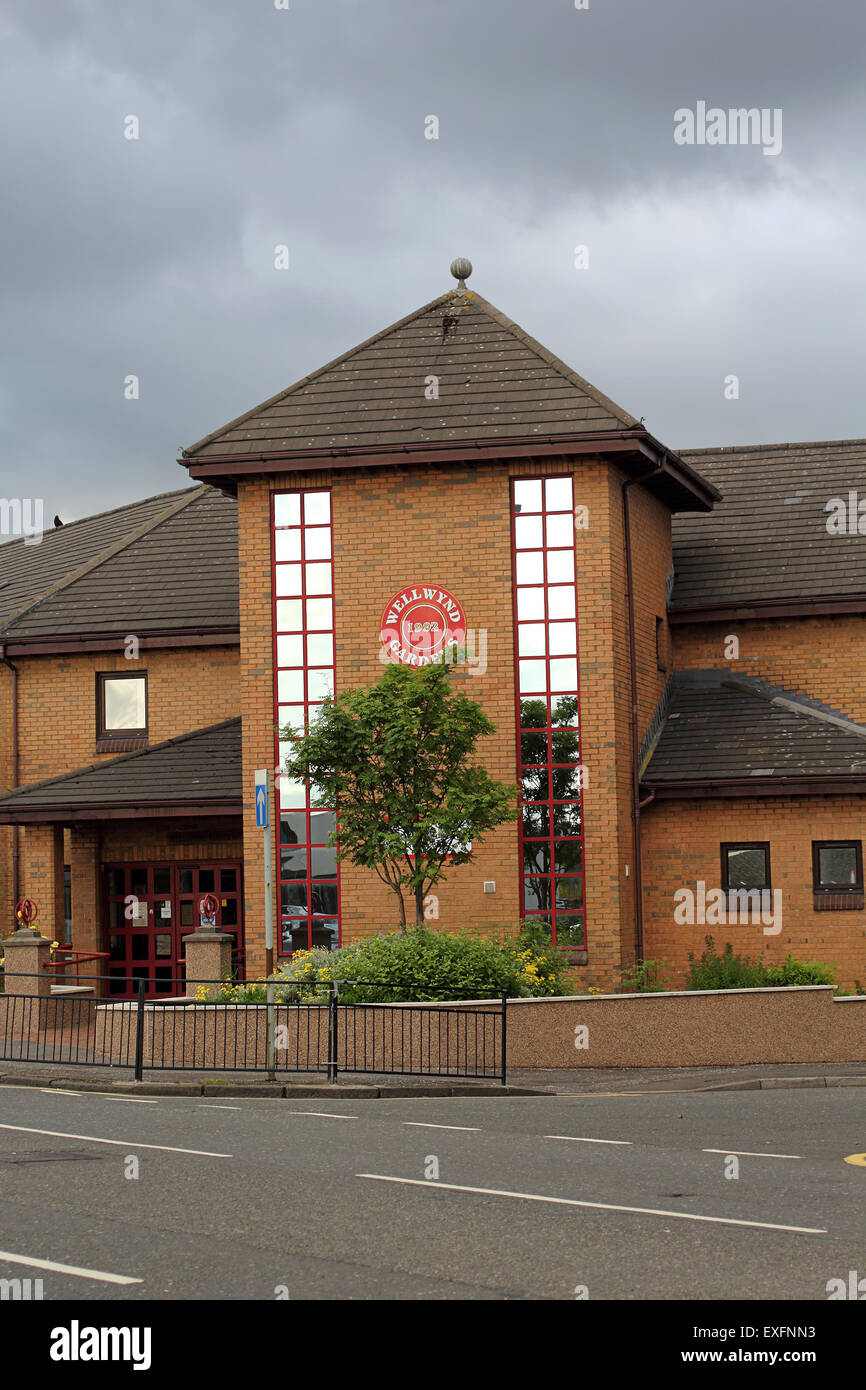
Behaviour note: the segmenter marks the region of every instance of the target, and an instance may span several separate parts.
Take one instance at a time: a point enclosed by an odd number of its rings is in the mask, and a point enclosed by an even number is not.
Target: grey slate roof
[[[75,808],[103,809],[236,801],[240,811],[242,798],[241,719],[237,716],[219,724],[176,737],[148,749],[92,765],[61,776],[25,786],[0,798],[0,824],[13,819],[26,822],[27,813]]]
[[[449,291],[184,451],[184,458],[251,454],[266,451],[429,443],[474,439],[493,441],[509,437],[635,428],[639,423],[476,293]],[[425,399],[425,379],[432,374],[439,378],[439,399]],[[455,322],[446,330],[442,321],[447,310]]]
[[[678,455],[723,493],[711,514],[679,514],[672,519],[676,579],[670,608],[673,613],[699,607],[795,598],[866,594],[866,537],[828,534],[826,506],[831,497],[846,499],[852,489],[866,499],[866,440],[842,441],[683,451]]]
[[[0,640],[10,642],[76,636],[160,632],[238,631],[237,504],[211,487],[197,487],[166,494],[47,532],[39,545],[25,545],[23,538],[0,547]]]
[[[755,678],[737,675],[724,670],[676,672],[666,695],[661,732],[640,780],[649,787],[681,782],[712,783],[749,779],[806,778],[810,779],[866,777],[866,728],[825,705]]]

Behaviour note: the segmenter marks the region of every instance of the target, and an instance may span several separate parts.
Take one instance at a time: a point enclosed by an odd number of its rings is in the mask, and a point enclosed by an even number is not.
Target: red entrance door
[[[141,863],[104,866],[103,888],[105,949],[108,953],[109,994],[115,997],[134,997],[139,979],[147,980],[147,998],[184,993],[184,936],[199,925],[198,901],[210,893],[217,901],[216,925],[233,937],[233,964],[242,971],[243,949],[242,891],[242,864],[221,861],[189,864]]]

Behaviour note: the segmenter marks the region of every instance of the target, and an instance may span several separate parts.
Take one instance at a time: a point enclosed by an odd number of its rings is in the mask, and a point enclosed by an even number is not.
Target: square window
[[[554,871],[558,874],[580,873],[582,869],[582,846],[580,840],[555,840],[554,845]]]
[[[522,733],[520,737],[520,746],[521,764],[528,765],[546,764],[548,760],[548,735],[544,732],[536,733]]]
[[[310,665],[333,665],[334,656],[333,643],[333,638],[331,634],[307,635],[307,660]]]
[[[274,523],[276,527],[291,526],[296,526],[300,524],[300,492],[295,492],[274,494]]]
[[[522,828],[524,837],[536,837],[548,835],[550,827],[550,815],[548,806],[523,806],[522,811]]]
[[[281,774],[277,778],[280,810],[292,810],[305,807],[307,799],[307,791],[305,782],[291,779]]]
[[[722,882],[725,889],[756,889],[770,888],[770,848],[767,842],[745,842],[721,844],[722,868]]]
[[[564,728],[571,727],[577,727],[579,722],[578,699],[576,694],[570,695],[557,695],[551,699],[551,722],[554,727]]]
[[[311,877],[316,880],[331,879],[337,879],[337,867],[336,850],[328,846],[320,848],[316,848],[311,851]]]
[[[549,877],[525,877],[524,882],[524,907],[526,911],[533,911],[538,910],[549,911],[552,905],[551,900],[551,881]]]
[[[304,519],[305,525],[324,524],[330,523],[331,517],[330,493],[325,491],[303,493]]]
[[[306,593],[312,595],[330,594],[332,590],[332,568],[330,563],[316,562],[305,564],[305,573]]]
[[[333,671],[329,669],[310,669],[307,674],[308,696],[311,700],[320,700],[333,695]]]
[[[557,877],[555,881],[556,901],[555,903],[557,910],[562,909],[569,911],[581,910],[583,906],[583,879],[579,876],[571,877]]]
[[[518,516],[515,521],[515,546],[517,550],[528,549],[539,549],[543,543],[542,516]]]
[[[552,586],[547,589],[548,603],[548,615],[551,620],[564,619],[572,619],[576,618],[575,591],[574,586]]]
[[[546,664],[544,660],[520,660],[518,664],[519,668],[519,689],[521,694],[545,690],[547,681],[546,672]]]
[[[303,642],[300,634],[290,636],[278,636],[276,644],[277,650],[277,667],[299,667],[303,665]]]
[[[105,673],[97,676],[99,706],[99,735],[107,735],[129,733],[146,733],[147,725],[146,698],[146,679],[145,675],[129,676],[119,676]]]
[[[280,814],[280,842],[281,846],[303,845],[307,843],[307,834],[306,815],[302,812]]]
[[[558,658],[550,660],[550,688],[552,692],[570,690],[576,690],[577,684],[577,661],[573,658]]]
[[[281,732],[292,730],[293,733],[304,734],[304,707],[300,704],[278,706],[278,718]]]
[[[582,913],[556,913],[556,945],[563,950],[576,950],[585,948],[585,925]]]
[[[298,670],[278,671],[277,683],[278,687],[278,699],[280,703],[296,703],[302,701],[304,697],[303,670]]]
[[[299,528],[284,530],[277,530],[274,535],[274,557],[277,562],[296,562],[301,560],[301,533]]]
[[[549,630],[549,651],[551,655],[572,655],[576,653],[577,647],[576,624],[572,622],[557,622],[551,624]]]
[[[565,800],[579,797],[582,789],[581,782],[581,769],[574,767],[554,767],[551,772],[552,788],[553,786],[552,796],[554,800]]]
[[[331,810],[312,809],[310,813],[310,835],[312,844],[327,845],[330,836],[335,829],[336,823],[335,813]]]
[[[306,600],[306,625],[308,630],[333,630],[333,602],[331,598],[311,598]]]
[[[545,656],[545,626],[542,622],[537,624],[518,624],[518,654],[524,657]]]
[[[542,507],[542,485],[541,480],[516,480],[513,486],[515,512],[540,512]]]
[[[538,841],[524,841],[523,848],[523,866],[524,874],[535,875],[545,875],[550,873],[550,842],[545,840]]]
[[[280,856],[280,880],[304,879],[307,877],[307,850],[303,848],[295,848],[293,849],[281,849]]]
[[[522,729],[544,729],[547,724],[547,703],[544,697],[520,698],[520,724]]]
[[[547,582],[551,584],[566,583],[573,584],[575,576],[574,557],[573,549],[549,551],[546,556],[547,572]]]
[[[544,562],[543,551],[522,551],[515,554],[515,573],[517,585],[544,584]]]
[[[552,735],[552,762],[555,764],[580,763],[579,734],[575,731],[567,731],[553,730]]]
[[[327,560],[331,558],[331,527],[315,527],[304,530],[304,555],[306,560]]]
[[[291,632],[300,630],[302,626],[302,605],[300,599],[279,599],[276,603],[276,627],[278,632]]]
[[[554,477],[545,479],[545,511],[572,511],[573,505],[573,492],[572,477]]]
[[[578,837],[581,833],[581,811],[579,802],[564,804],[553,804],[553,832],[556,837]]]
[[[813,842],[813,886],[815,892],[863,892],[862,845],[860,841]]]
[[[519,620],[536,620],[545,618],[545,591],[543,587],[536,588],[517,588],[517,616]],[[566,614],[561,616],[574,616],[573,612],[571,615]]]
[[[573,520],[570,513],[561,513],[545,516],[545,537],[547,547],[569,547],[573,545]]]
[[[275,569],[275,591],[278,596],[290,596],[301,595],[301,564],[276,564]]]
[[[522,799],[527,802],[546,802],[549,798],[549,775],[548,768],[542,764],[526,767],[521,770],[521,791]]]

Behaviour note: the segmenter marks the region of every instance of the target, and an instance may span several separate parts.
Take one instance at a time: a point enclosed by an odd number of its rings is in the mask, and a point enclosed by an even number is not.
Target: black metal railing
[[[264,985],[222,989],[212,982],[172,981],[177,993],[154,994],[154,982],[141,976],[124,981],[127,997],[117,998],[117,976],[79,976],[76,994],[38,993],[38,976],[7,976],[6,993],[0,995],[0,1060],[133,1069],[137,1081],[148,1071],[208,1071],[324,1074],[334,1082],[340,1073],[362,1073],[506,1080],[507,997],[501,993],[486,999],[479,994],[471,1004],[410,997],[420,991],[381,982],[333,981],[318,983],[278,981],[269,1002]]]

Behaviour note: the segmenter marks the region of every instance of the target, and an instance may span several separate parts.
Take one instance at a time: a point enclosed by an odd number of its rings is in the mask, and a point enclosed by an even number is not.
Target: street
[[[42,1279],[43,1299],[181,1299],[640,1300],[827,1299],[827,1281],[866,1275],[866,1167],[845,1160],[866,1150],[863,1088],[574,1096],[292,1100],[106,1096],[0,1086],[0,1279]]]

